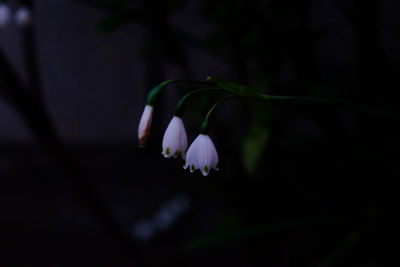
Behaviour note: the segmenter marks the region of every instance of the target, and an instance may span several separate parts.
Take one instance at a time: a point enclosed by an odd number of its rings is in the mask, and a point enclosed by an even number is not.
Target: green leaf
[[[353,247],[355,246],[359,239],[360,238],[359,233],[355,232],[350,232],[345,238],[342,243],[329,254],[321,263],[316,266],[321,267],[325,267],[332,266],[341,258]]]
[[[243,226],[239,225],[232,227],[224,228],[201,237],[199,237],[185,244],[183,248],[187,250],[204,249],[210,249],[225,245],[230,245],[234,243],[239,243],[249,239],[254,238],[291,231],[297,231],[300,229],[314,225],[319,225],[323,224],[330,225],[342,224],[344,220],[340,220],[327,217],[312,217],[305,219],[295,219],[285,220],[271,224],[261,224],[249,226]]]
[[[269,139],[270,133],[269,129],[265,126],[255,124],[250,130],[248,135],[245,139],[243,145],[243,164],[246,170],[250,175],[254,174],[259,164]]]

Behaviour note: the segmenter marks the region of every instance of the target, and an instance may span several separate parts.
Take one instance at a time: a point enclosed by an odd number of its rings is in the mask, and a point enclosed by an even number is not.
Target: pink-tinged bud
[[[149,105],[146,105],[142,114],[139,125],[138,130],[139,147],[142,148],[146,145],[148,137],[150,133],[150,129],[152,120],[153,111],[153,107]]]

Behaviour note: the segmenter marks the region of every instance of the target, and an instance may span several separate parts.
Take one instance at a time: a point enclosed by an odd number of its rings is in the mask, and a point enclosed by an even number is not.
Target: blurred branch
[[[2,50],[0,48],[0,93],[4,98],[19,114],[22,119],[41,144],[53,154],[55,159],[62,165],[71,180],[78,190],[99,223],[113,239],[117,241],[123,250],[129,255],[134,255],[133,259],[135,263],[140,263],[143,267],[145,264],[137,246],[129,234],[122,229],[116,218],[113,217],[106,208],[106,204],[96,192],[89,181],[82,173],[78,165],[61,143],[57,130],[51,119],[42,97],[42,89],[38,67],[35,38],[34,26],[33,25],[23,29],[23,47],[25,59],[25,65],[29,80],[29,86],[24,86],[18,74],[10,64]]]
[[[321,263],[316,266],[319,267],[325,267],[332,266],[335,262],[341,258],[353,247],[354,247],[359,239],[359,233],[355,232],[350,232],[352,233],[347,234],[343,242],[334,249]]]
[[[55,160],[59,162],[65,170],[87,204],[100,225],[112,236],[114,240],[118,241],[122,249],[129,255],[135,254],[134,261],[141,262],[141,255],[136,255],[138,248],[133,241],[129,234],[121,229],[117,220],[109,214],[105,204],[82,173],[76,162],[72,158],[70,154],[66,151],[59,140],[58,135],[47,111],[42,102],[35,96],[27,93],[18,76],[14,69],[8,63],[2,51],[0,49],[0,92],[7,102],[14,107],[26,124],[36,137],[54,156]]]
[[[36,98],[36,100],[41,102],[41,105],[44,105],[42,97],[42,88],[40,76],[38,68],[39,67],[36,50],[37,52],[35,37],[35,28],[33,27],[34,23],[30,23],[22,28],[22,36],[25,64],[26,72],[28,76],[29,80],[30,89],[29,94]],[[35,13],[34,6],[31,0],[24,3],[29,9],[34,14]]]
[[[319,217],[305,220],[294,219],[282,221],[277,223],[265,225],[241,226],[235,227],[230,229],[220,230],[193,240],[184,245],[184,249],[188,250],[201,249],[213,249],[223,245],[242,242],[250,239],[273,234],[281,234],[282,232],[293,231],[297,231],[301,229],[316,225],[326,224],[327,225],[335,225],[346,222],[343,220],[338,220],[337,218]]]
[[[372,233],[376,233],[377,223],[380,219],[379,217],[378,206],[372,204],[367,211],[366,216],[358,223],[358,227],[349,232],[345,237],[342,242],[337,245],[316,267],[323,267],[336,266],[337,261],[341,259],[347,253],[360,242],[361,237],[365,238]]]

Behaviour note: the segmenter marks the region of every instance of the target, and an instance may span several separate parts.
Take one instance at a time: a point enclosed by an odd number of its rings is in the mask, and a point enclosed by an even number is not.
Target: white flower
[[[150,132],[150,128],[152,120],[153,111],[153,107],[149,105],[146,105],[143,112],[139,123],[138,132],[139,143],[139,147],[143,147],[145,146]]]
[[[184,166],[185,170],[188,166],[191,172],[197,169],[201,169],[200,170],[204,176],[207,176],[211,168],[218,170],[217,166],[218,162],[218,155],[215,147],[212,141],[209,136],[204,134],[200,134],[193,142],[189,148],[186,154],[186,161]]]
[[[0,3],[0,27],[2,27],[8,24],[10,20],[11,14],[10,8],[8,4],[4,3]]]
[[[175,115],[170,122],[165,132],[162,143],[162,154],[167,158],[173,156],[176,158],[180,153],[184,160],[187,147],[187,137],[184,125],[182,119],[176,116]]]
[[[28,25],[31,21],[31,12],[28,8],[23,6],[23,7],[18,8],[15,14],[15,18],[14,16],[15,21],[18,26],[24,26]]]

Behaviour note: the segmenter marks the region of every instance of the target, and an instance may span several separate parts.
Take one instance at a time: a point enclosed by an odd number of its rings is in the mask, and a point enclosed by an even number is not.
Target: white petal
[[[186,160],[186,154],[187,146],[188,144],[186,131],[184,127],[183,123],[182,121],[182,126],[180,130],[181,130],[180,137],[180,147],[181,155],[182,159]]]
[[[204,171],[205,166],[207,166],[209,157],[209,145],[208,138],[210,138],[206,135],[200,135],[202,136],[201,141],[201,146],[199,147],[198,158],[197,164],[198,162],[198,167],[205,176],[207,172]]]
[[[190,146],[186,154],[186,161],[185,168],[189,167],[190,171],[192,172],[196,169],[198,168],[197,157],[198,150],[200,146],[199,145],[201,142],[201,135],[199,135],[193,142]]]
[[[218,170],[217,166],[218,162],[218,155],[214,144],[210,138],[209,138],[208,142],[209,150],[209,154],[210,152],[208,163],[210,168],[215,168],[213,169]]]
[[[177,157],[180,153],[184,159],[187,146],[187,137],[183,122],[181,118],[174,116],[167,128],[164,135],[162,145],[162,154],[167,158],[172,156]]]
[[[139,124],[138,131],[139,145],[140,147],[144,147],[145,145],[150,132],[150,128],[152,120],[153,111],[153,107],[149,105],[146,105],[142,114]]]
[[[189,148],[186,157],[186,163],[184,167],[186,169],[188,166],[191,172],[197,169],[201,169],[200,170],[204,176],[207,176],[211,168],[217,169],[216,166],[218,162],[218,156],[214,145],[212,141],[208,135],[200,134],[193,142]]]

